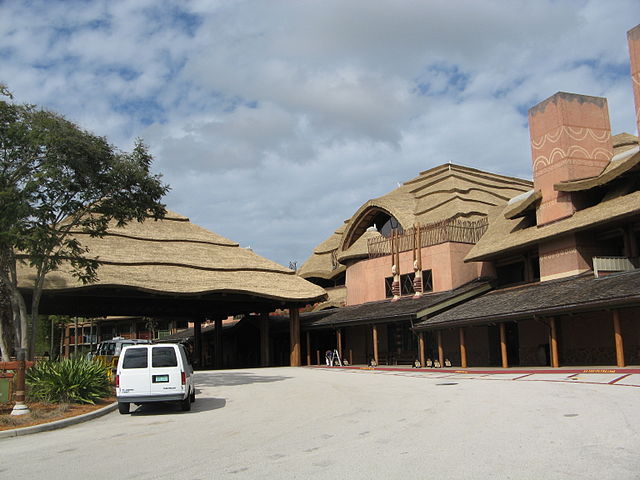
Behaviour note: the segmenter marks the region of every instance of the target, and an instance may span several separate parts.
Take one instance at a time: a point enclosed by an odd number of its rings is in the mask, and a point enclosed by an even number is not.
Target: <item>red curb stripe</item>
[[[613,380],[609,382],[607,383],[611,385],[612,385],[625,378],[630,376],[632,374],[625,374],[627,375],[622,375],[622,376]]]

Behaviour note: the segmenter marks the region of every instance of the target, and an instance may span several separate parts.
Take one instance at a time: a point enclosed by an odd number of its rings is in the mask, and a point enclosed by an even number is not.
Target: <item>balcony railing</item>
[[[420,226],[421,234],[421,247],[427,247],[443,243],[450,242],[473,244],[477,243],[488,228],[488,221],[486,216],[476,221],[456,219],[449,219],[425,225]],[[369,258],[374,258],[391,255],[391,238],[368,239],[368,248]],[[398,238],[400,252],[410,251],[414,249],[415,235],[415,228],[411,228],[404,231]]]
[[[624,257],[620,256],[601,256],[597,257],[593,257],[593,266],[594,276],[598,277],[607,272],[616,272],[634,270],[638,263],[637,258]]]

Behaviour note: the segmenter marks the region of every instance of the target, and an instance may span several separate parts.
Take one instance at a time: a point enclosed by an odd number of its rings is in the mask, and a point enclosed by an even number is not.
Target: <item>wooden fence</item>
[[[421,247],[426,247],[447,242],[451,242],[473,244],[477,243],[488,227],[488,219],[485,217],[475,221],[456,219],[448,219],[441,221],[419,226],[421,233]],[[391,255],[391,238],[368,239],[368,250],[369,258],[374,258]],[[411,228],[404,231],[398,238],[400,252],[413,251],[415,239],[415,228]]]

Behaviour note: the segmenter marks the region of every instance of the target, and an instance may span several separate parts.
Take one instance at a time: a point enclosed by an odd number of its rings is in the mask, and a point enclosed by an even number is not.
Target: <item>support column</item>
[[[201,323],[199,319],[194,319],[194,358],[199,368],[202,368],[202,344],[201,327]]]
[[[215,318],[215,331],[215,364],[217,369],[221,369],[224,368],[223,361],[223,318]]]
[[[312,364],[311,355],[311,344],[310,333],[308,330],[306,333],[306,348],[307,364],[308,366]]]
[[[625,367],[623,338],[621,330],[619,315],[619,310],[613,310],[613,321],[615,342],[616,358],[616,363],[618,367]]]
[[[300,337],[300,326],[299,311],[297,307],[292,305],[293,306],[289,306],[290,322],[290,366],[301,366]]]
[[[549,318],[550,326],[550,344],[551,366],[554,368],[558,368],[559,366],[558,345],[557,336],[557,327],[555,318]]]
[[[342,329],[337,329],[336,332],[336,336],[337,348],[340,359],[343,359],[342,337]]]
[[[460,353],[461,357],[461,367],[463,368],[467,368],[468,364],[467,363],[467,354],[465,338],[465,331],[463,327],[460,327],[459,330]]]
[[[508,368],[508,356],[507,352],[506,333],[506,326],[504,323],[500,323],[499,327],[500,331],[500,342],[501,350],[502,368]]]
[[[426,365],[425,344],[425,336],[423,331],[420,331],[418,337],[419,358],[421,367],[425,367]]]
[[[442,341],[442,331],[439,330],[437,333],[437,338],[438,358],[441,367],[444,367],[444,353]]]
[[[379,357],[378,338],[378,334],[377,325],[373,325],[372,327],[373,343],[373,350],[374,360],[376,365],[379,365]]]
[[[261,362],[261,366],[266,367],[270,365],[270,351],[269,316],[267,312],[260,313],[259,323],[260,321],[260,342]]]

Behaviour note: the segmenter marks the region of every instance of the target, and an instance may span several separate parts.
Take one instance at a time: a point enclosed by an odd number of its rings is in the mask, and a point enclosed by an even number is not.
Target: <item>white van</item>
[[[130,412],[130,403],[140,404],[151,402],[163,402],[172,401],[179,402],[183,411],[188,411],[191,407],[191,402],[195,401],[195,386],[193,380],[193,369],[182,345],[167,343],[163,344],[127,346],[123,349],[118,361],[116,373],[116,394],[120,413],[125,414]]]

